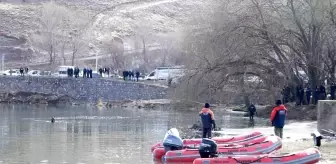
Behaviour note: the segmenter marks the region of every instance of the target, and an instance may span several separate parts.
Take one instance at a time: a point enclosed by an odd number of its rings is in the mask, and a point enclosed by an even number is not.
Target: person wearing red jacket
[[[276,103],[276,107],[274,107],[271,113],[270,121],[272,122],[272,126],[274,126],[274,129],[275,135],[281,138],[283,137],[283,126],[284,128],[287,113],[287,109],[285,107],[282,103],[281,100],[277,100]]]
[[[212,128],[215,129],[216,127],[214,114],[210,108],[210,105],[207,103],[205,103],[204,108],[199,112],[199,116],[201,117],[203,129],[203,133],[202,137],[205,138],[208,136],[208,138],[211,138],[212,134]]]

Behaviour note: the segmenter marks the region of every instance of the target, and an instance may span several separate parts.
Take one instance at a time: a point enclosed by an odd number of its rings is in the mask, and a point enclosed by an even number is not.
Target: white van
[[[168,80],[170,78],[175,78],[180,77],[184,75],[184,68],[180,66],[175,66],[177,67],[159,67],[154,70],[149,74],[146,76],[145,77],[146,80]]]

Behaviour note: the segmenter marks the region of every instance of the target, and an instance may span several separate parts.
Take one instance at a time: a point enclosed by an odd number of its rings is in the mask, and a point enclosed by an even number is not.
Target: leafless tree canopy
[[[189,64],[190,72],[186,83],[189,87],[197,99],[203,96],[210,100],[214,99],[219,102],[222,96],[218,94],[231,89],[240,93],[241,97],[245,97],[245,103],[249,102],[248,98],[257,99],[254,93],[263,92],[276,98],[279,96],[280,89],[285,85],[293,87],[305,83],[302,71],[308,76],[308,83],[312,88],[325,81],[335,81],[335,68],[336,64],[335,45],[335,1],[331,0],[233,0],[218,2],[220,7],[210,11],[206,14],[197,15],[185,32],[184,49],[192,59]]]
[[[54,64],[58,59],[62,59],[63,63],[61,64],[66,64],[67,60],[71,61],[71,64],[74,65],[75,59],[78,54],[82,53],[87,46],[87,31],[83,27],[89,20],[89,14],[81,11],[57,4],[53,2],[43,3],[40,15],[39,24],[39,29],[37,29],[35,33],[32,34],[30,39],[34,47],[38,47],[40,54],[44,54],[48,55],[49,60],[49,64]]]

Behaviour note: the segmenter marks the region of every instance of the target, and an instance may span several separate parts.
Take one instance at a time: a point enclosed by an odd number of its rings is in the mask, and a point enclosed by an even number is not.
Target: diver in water
[[[52,124],[53,122],[54,124],[55,120],[52,116],[51,121]]]
[[[199,113],[200,118],[201,116],[202,123],[203,129],[202,127],[203,133],[202,137],[205,138],[211,138],[212,134],[212,126],[213,124],[213,129],[217,128],[216,127],[215,121],[214,114],[210,109],[210,105],[207,103],[205,103],[204,107]]]

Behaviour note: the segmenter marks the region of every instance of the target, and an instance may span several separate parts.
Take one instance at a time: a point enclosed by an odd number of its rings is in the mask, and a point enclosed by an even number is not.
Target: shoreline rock
[[[70,97],[66,95],[48,94],[33,92],[15,92],[11,93],[0,93],[0,103],[22,104],[71,104],[72,101],[73,103],[73,98]]]

